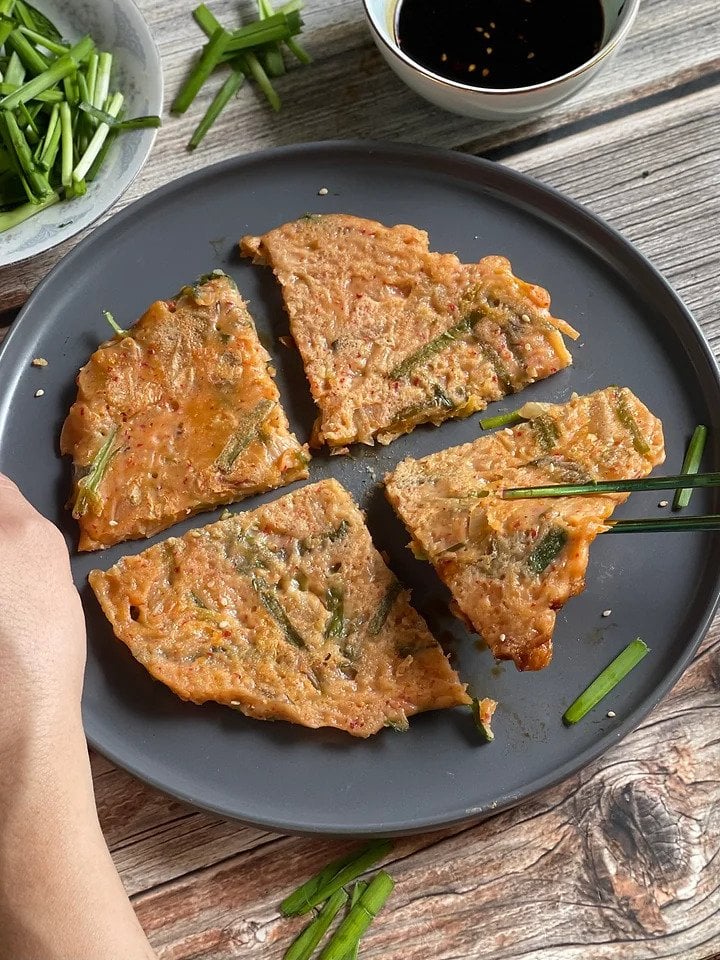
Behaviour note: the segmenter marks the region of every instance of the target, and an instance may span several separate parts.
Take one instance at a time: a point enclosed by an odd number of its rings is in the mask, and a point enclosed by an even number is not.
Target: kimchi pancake
[[[253,511],[237,515],[157,545],[136,556],[125,557],[106,572],[92,571],[89,581],[116,633],[142,665],[183,699],[199,703],[214,700],[256,718],[284,720],[310,727],[335,727],[364,738],[387,726],[407,728],[407,718],[418,712],[471,702],[442,650],[373,545],[361,514],[346,490],[333,479],[299,489]]]
[[[645,477],[665,457],[662,424],[627,388],[610,387],[585,396],[574,396],[567,404],[528,404],[518,412],[529,418],[526,422],[419,460],[405,459],[386,479],[386,495],[412,535],[414,551],[429,559],[452,593],[455,612],[485,640],[495,657],[514,660],[519,669],[539,669],[550,663],[556,612],[570,598],[583,590],[590,543],[606,529],[605,522],[629,494],[609,494],[552,498],[505,500],[500,495],[505,488]]]
[[[405,225],[386,227],[378,222],[342,214],[303,217],[260,236],[244,236],[240,248],[257,263],[270,264],[281,285],[292,333],[302,358],[313,397],[320,410],[312,442],[338,448],[356,442],[385,443],[425,422],[437,424],[451,417],[464,417],[498,399],[550,375],[572,363],[562,335],[578,337],[572,327],[551,315],[548,292],[513,275],[508,259],[491,255],[474,264],[462,264],[456,255],[430,252],[427,232]]]
[[[183,289],[174,300],[155,302],[133,327],[101,345],[77,375],[78,394],[63,427],[61,451],[74,457],[73,513],[80,526],[79,550],[100,549],[125,540],[147,537],[192,514],[306,477],[308,456],[289,429],[274,380],[270,358],[258,338],[252,318],[232,279],[219,272]]]

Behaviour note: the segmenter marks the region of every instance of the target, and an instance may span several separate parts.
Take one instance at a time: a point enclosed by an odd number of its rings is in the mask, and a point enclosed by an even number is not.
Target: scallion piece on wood
[[[379,871],[373,878],[354,906],[339,926],[319,956],[318,960],[345,960],[348,954],[360,940],[386,902],[394,887],[394,882],[387,872]]]
[[[283,960],[309,960],[338,913],[349,899],[347,894],[342,888],[334,893],[326,902],[316,917],[303,929],[283,955]]]
[[[388,841],[375,841],[359,852],[355,851],[331,863],[283,900],[279,907],[284,916],[300,915],[308,912],[314,907],[328,899],[334,892],[355,879],[392,851],[392,843]]]
[[[231,39],[231,34],[220,26],[214,33],[204,48],[199,61],[191,72],[181,90],[172,105],[171,110],[175,113],[184,113],[194,100],[201,88],[220,61]]]
[[[577,723],[605,697],[650,651],[648,647],[642,639],[638,638],[629,644],[598,676],[564,713],[563,720],[565,724],[570,725]]]
[[[214,15],[204,3],[194,9],[192,15],[195,20],[201,28],[209,39],[216,30],[221,29],[221,25]]]
[[[263,67],[254,53],[248,50],[243,56],[243,60],[250,74],[257,83],[263,93],[274,111],[279,111],[281,107],[281,102],[280,98],[267,75]]]
[[[279,13],[261,21],[256,21],[233,32],[227,50],[231,53],[253,49],[275,41],[284,41],[300,31],[302,22],[298,13],[294,12],[289,14]]]
[[[597,495],[607,493],[613,493],[667,490],[686,487],[691,488],[720,486],[720,472],[702,474],[676,475],[664,477],[650,477],[639,479],[600,481],[578,484],[555,485],[519,488],[505,488],[500,495],[507,500],[561,497],[583,495]]]
[[[703,425],[697,425],[694,431],[686,452],[681,469],[682,475],[693,475],[698,473],[707,440],[707,428]],[[676,511],[688,506],[692,493],[692,489],[685,487],[676,491],[671,508]]]
[[[604,521],[611,528],[605,533],[637,533],[660,532],[707,531],[713,531],[720,530],[720,514],[708,515],[672,517],[644,518],[621,520],[610,520]]]
[[[303,0],[292,0],[275,12],[269,0],[257,0],[259,19],[236,30],[226,31],[204,2],[193,10],[193,18],[211,42],[223,32],[230,36],[220,55],[215,57],[217,67],[229,63],[233,72],[216,95],[190,141],[188,149],[195,149],[229,101],[235,94],[242,84],[240,73],[256,82],[274,110],[278,111],[282,104],[270,78],[282,75],[286,71],[280,45],[284,44],[303,65],[311,62],[311,58],[293,38],[303,29],[299,12]],[[197,84],[196,66],[172,107],[173,112],[183,112],[197,92],[186,102],[185,93],[191,82]],[[208,55],[209,44],[205,45],[203,56]],[[201,85],[207,77],[201,77]]]
[[[262,61],[267,74],[272,77],[277,77],[282,76],[285,72],[285,66],[279,43],[277,42],[265,46],[262,51]],[[265,0],[257,0],[259,21],[263,21],[274,13]]]
[[[232,71],[214,98],[204,116],[195,130],[188,145],[189,150],[195,149],[205,136],[210,128],[224,108],[241,87],[245,80],[245,74],[239,69],[233,67]]]
[[[488,430],[507,426],[521,422],[528,419],[521,415],[519,411],[514,411],[488,418],[480,419],[480,427],[484,430]]]
[[[351,910],[355,906],[357,902],[367,889],[369,884],[365,881],[357,881],[354,885],[352,891],[349,906]],[[360,942],[359,938],[350,950],[345,956],[345,960],[358,960]]]

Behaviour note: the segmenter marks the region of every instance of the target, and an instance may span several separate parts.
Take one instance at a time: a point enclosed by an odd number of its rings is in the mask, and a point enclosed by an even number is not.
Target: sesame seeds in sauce
[[[396,21],[396,38],[401,50],[420,65],[445,78],[475,86],[498,89],[507,89],[543,83],[568,73],[593,57],[600,48],[604,30],[603,8],[599,0],[441,0],[401,0]]]

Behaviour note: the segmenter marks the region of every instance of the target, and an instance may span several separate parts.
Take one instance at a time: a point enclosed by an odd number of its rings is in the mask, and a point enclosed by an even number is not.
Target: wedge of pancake
[[[545,290],[515,277],[506,258],[493,255],[473,264],[462,264],[455,255],[429,252],[427,233],[405,224],[388,228],[377,222],[347,215],[308,216],[258,236],[244,236],[240,248],[257,263],[271,265],[280,283],[293,332],[319,413],[312,442],[338,448],[355,442],[386,443],[422,423],[466,416],[505,395],[552,374],[572,363],[562,335],[578,336],[571,326],[549,314],[550,298]]]
[[[499,495],[504,488],[643,477],[664,460],[662,424],[627,388],[611,387],[560,405],[529,404],[521,410],[528,422],[418,460],[406,459],[386,478],[388,498],[412,535],[414,551],[431,561],[454,597],[455,612],[480,634],[496,657],[513,660],[520,669],[538,670],[550,663],[556,612],[570,598],[583,590],[589,547],[617,505],[626,501],[628,494],[580,496],[552,499],[502,500]]]
[[[347,491],[332,479],[304,487],[253,511],[234,516],[123,559],[105,573],[93,570],[89,580],[116,634],[153,676],[166,684],[181,698],[199,703],[217,701],[258,719],[280,719],[310,727],[335,727],[364,738],[387,726],[406,729],[408,717],[418,712],[471,702],[464,688],[404,590],[374,548],[362,517]]]
[[[184,517],[307,477],[308,453],[290,432],[272,375],[270,357],[260,343],[253,322],[233,281],[219,272],[183,289],[175,300],[155,302],[126,335],[118,335],[100,347],[78,374],[78,394],[62,430],[61,451],[74,457],[73,513],[80,525],[79,550],[99,549],[122,541],[150,536]]]

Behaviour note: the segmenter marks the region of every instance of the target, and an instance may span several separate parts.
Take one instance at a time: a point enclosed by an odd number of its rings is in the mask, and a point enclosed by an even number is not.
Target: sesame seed
[[[238,706],[240,705],[240,701],[234,700],[230,701],[230,703],[231,706]]]
[[[31,364],[36,367],[44,367],[48,365],[48,361],[45,358],[39,357],[32,359]]]
[[[535,55],[533,52],[529,52],[531,53],[528,53],[527,58],[529,60],[533,59]]]
[[[484,68],[482,71],[482,76],[485,77],[489,76],[490,72],[488,68]]]
[[[45,391],[43,389],[39,389],[35,392],[34,396],[37,397],[41,397],[44,395]]]
[[[224,620],[219,622],[219,627],[223,629],[226,629],[230,627],[230,623]]]
[[[665,508],[669,505],[669,501],[667,500],[663,500],[659,501],[658,506],[660,508]]]
[[[486,31],[484,31],[483,34],[484,37],[488,39],[490,39],[490,33]]]
[[[111,527],[115,527],[118,525],[118,521],[113,519],[112,519],[108,521],[109,526]]]
[[[486,49],[486,53],[489,55],[493,53],[492,47],[487,47]]]
[[[476,64],[472,63],[474,64],[470,64],[468,68],[468,72],[474,72],[476,69]]]
[[[490,26],[491,29],[495,29],[496,27],[496,23],[491,21],[489,26]]]
[[[602,617],[606,618],[610,616],[612,612],[612,610],[611,609],[607,609],[602,612]]]
[[[329,192],[328,188],[327,187],[323,187],[319,189],[318,194],[318,195],[322,196],[326,196]]]
[[[503,633],[499,635],[499,641],[501,642],[505,641],[506,637],[506,635],[507,634]]]
[[[521,316],[521,320],[526,323],[532,322],[530,316],[526,314],[522,314]]]
[[[615,711],[611,711],[613,710],[609,711],[608,710],[607,717],[610,718],[614,718],[617,716],[616,715]]]

